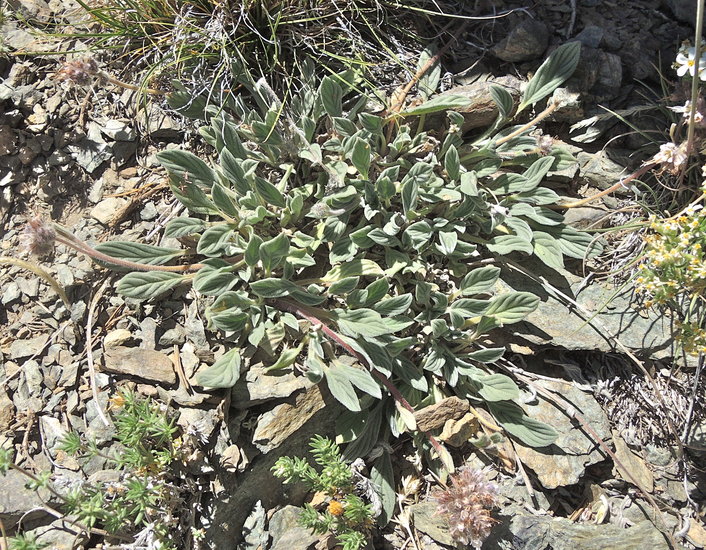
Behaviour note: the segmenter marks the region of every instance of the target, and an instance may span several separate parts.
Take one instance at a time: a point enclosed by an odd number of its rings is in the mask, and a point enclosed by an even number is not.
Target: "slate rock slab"
[[[638,311],[633,307],[634,293],[633,288],[624,288],[618,292],[613,286],[594,282],[583,288],[583,279],[565,271],[559,275],[532,259],[522,261],[522,266],[532,275],[546,278],[552,286],[575,301],[591,315],[587,316],[536,281],[525,275],[509,270],[503,272],[500,291],[514,290],[531,292],[540,298],[539,306],[522,321],[505,328],[526,341],[538,345],[548,345],[573,350],[590,350],[608,352],[622,351],[611,339],[611,334],[638,356],[655,359],[669,358],[673,356],[673,342],[671,337],[670,320],[667,316],[649,312]]]
[[[575,523],[567,519],[530,515],[519,506],[514,505],[507,508],[498,516],[501,521],[482,548],[521,548],[525,550],[647,550],[667,550],[669,546],[664,536],[651,522],[644,521],[626,529],[614,524],[601,524]]]
[[[98,370],[110,373],[136,376],[143,379],[170,385],[175,384],[177,379],[171,359],[166,355],[158,351],[120,346],[114,346],[106,349],[101,360],[97,365]]]
[[[599,448],[597,443],[582,430],[576,426],[566,411],[557,407],[539,395],[536,405],[523,405],[527,416],[550,425],[560,434],[557,440],[552,446],[540,449],[529,448],[519,444],[514,447],[523,464],[533,470],[544,487],[549,489],[576,484],[579,481],[587,466],[599,462],[605,458],[605,451]],[[610,424],[601,407],[591,395],[583,392],[569,383],[546,381],[542,380],[536,384],[558,394],[576,409],[604,442],[611,438]]]
[[[24,525],[47,515],[41,508],[47,504],[54,507],[60,503],[59,499],[45,489],[35,492],[25,487],[29,479],[16,470],[9,470],[5,475],[0,477],[0,518],[3,522],[6,529],[12,529],[22,517]]]
[[[301,513],[301,508],[289,505],[283,508],[274,513],[269,523],[269,529],[272,540],[269,550],[305,550],[311,547],[318,542],[320,537],[317,535],[313,534],[311,530],[304,527],[299,524],[298,519]]]

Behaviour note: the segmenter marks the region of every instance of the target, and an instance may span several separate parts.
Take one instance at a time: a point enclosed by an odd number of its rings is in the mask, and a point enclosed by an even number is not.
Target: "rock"
[[[104,225],[109,225],[116,213],[118,211],[127,204],[127,200],[119,197],[109,197],[99,202],[90,212],[90,216],[97,220]]]
[[[575,123],[583,119],[585,114],[581,97],[581,94],[563,87],[559,87],[553,93],[550,102],[559,104],[559,106],[552,115],[553,119],[559,122]]]
[[[243,524],[254,504],[260,499],[265,510],[281,504],[284,500],[283,492],[286,488],[289,503],[296,505],[302,504],[307,491],[294,485],[285,487],[280,479],[273,476],[271,468],[280,456],[304,456],[309,450],[309,440],[315,434],[332,437],[336,420],[345,409],[327,393],[321,394],[317,385],[300,395],[293,405],[289,405],[287,409],[279,408],[278,415],[283,421],[270,423],[271,435],[270,445],[275,444],[276,431],[278,427],[289,430],[296,423],[298,428],[280,441],[276,449],[263,456],[258,457],[246,471],[234,473],[222,472],[219,478],[222,488],[214,500],[211,516],[212,520],[206,534],[206,538],[215,549],[233,549],[244,535]],[[259,429],[263,435],[265,426],[261,418]]]
[[[2,125],[0,128],[0,156],[7,156],[15,154],[17,151],[17,137],[14,130],[8,125]]]
[[[94,122],[88,124],[88,135],[73,145],[68,145],[66,149],[72,154],[77,163],[89,173],[93,173],[99,166],[105,162],[110,160],[112,156],[112,148],[103,140],[101,132],[101,126]]]
[[[520,506],[514,505],[503,510],[499,516],[501,523],[492,531],[483,548],[521,548],[525,550],[595,550],[599,549],[622,550],[666,550],[670,547],[663,535],[651,522],[645,521],[626,529],[618,525],[606,524],[599,525],[583,523],[576,523],[564,518],[553,518],[548,516],[530,515]]]
[[[567,209],[564,215],[564,220],[566,224],[577,229],[585,229],[590,226],[594,228],[599,228],[606,224],[610,213],[608,209],[602,206],[594,206],[589,204],[588,206]],[[601,225],[594,225],[602,219]]]
[[[238,550],[256,550],[268,548],[268,540],[269,536],[265,527],[266,519],[266,513],[262,505],[261,501],[258,500],[245,522],[243,526],[243,543],[238,548]]]
[[[598,48],[600,45],[606,31],[601,27],[594,25],[587,25],[579,34],[575,36],[575,40],[580,41],[582,45],[594,48]]]
[[[253,443],[264,455],[278,447],[312,417],[318,411],[324,407],[323,397],[318,386],[313,386],[296,396],[293,404],[286,403],[278,406],[262,414],[258,419],[253,436]]]
[[[148,202],[140,212],[140,219],[144,221],[149,221],[153,220],[159,216],[159,213],[153,202]]]
[[[469,412],[469,405],[467,401],[454,396],[442,400],[436,404],[425,407],[415,412],[415,416],[417,428],[420,432],[433,431],[443,427],[447,420],[451,419],[456,420],[462,418],[465,414]]]
[[[452,419],[447,420],[441,433],[438,437],[439,440],[448,444],[454,447],[461,447],[466,443],[477,433],[480,428],[479,420],[471,413],[468,413],[458,420]]]
[[[687,534],[688,540],[698,548],[706,548],[706,530],[702,523],[692,518],[691,521],[688,533]]]
[[[139,127],[145,135],[151,138],[168,139],[174,139],[180,136],[181,130],[179,123],[166,113],[156,104],[151,102],[144,109],[140,110],[137,118]]]
[[[14,417],[15,407],[12,400],[9,397],[4,388],[0,387],[0,432],[4,432],[11,426],[14,421]]]
[[[141,341],[140,348],[150,350],[155,350],[157,324],[156,320],[150,317],[145,317],[140,324],[140,332],[139,337]]]
[[[430,536],[435,541],[448,546],[454,547],[455,543],[449,531],[448,521],[444,518],[436,513],[438,508],[436,502],[429,500],[425,500],[409,507],[410,515],[413,520],[415,528]]]
[[[49,334],[42,334],[33,338],[25,340],[15,340],[11,343],[9,353],[10,359],[19,359],[32,356],[39,354],[49,340]]]
[[[159,345],[163,346],[167,346],[180,345],[184,343],[186,339],[185,329],[179,325],[177,326],[166,331],[162,335],[159,339]]]
[[[103,344],[105,348],[117,346],[122,346],[132,338],[132,334],[129,330],[125,329],[117,329],[110,332],[104,337]]]
[[[547,27],[542,21],[531,19],[526,19],[508,33],[508,35],[499,43],[491,49],[491,53],[503,61],[512,62],[516,62],[529,60],[537,58],[542,55],[548,46],[549,38],[549,32]]]
[[[677,20],[690,24],[695,27],[696,21],[696,14],[697,0],[664,0],[664,2],[672,12]]]
[[[516,104],[519,100],[521,81],[511,76],[507,76],[483,81],[477,81],[467,85],[455,87],[438,95],[459,95],[465,97],[470,103],[466,106],[455,110],[464,116],[464,122],[462,126],[462,131],[467,132],[472,129],[489,126],[495,121],[498,115],[498,109],[490,94],[491,85],[499,85],[511,94]],[[445,115],[429,115],[427,122],[427,128],[435,128],[445,123]]]
[[[654,489],[654,475],[643,459],[636,455],[628,446],[618,433],[613,430],[613,442],[615,446],[615,455],[621,464],[615,463],[615,466],[619,473],[621,478],[631,483],[633,479],[637,481],[641,490],[645,490],[649,493],[652,493]]]
[[[516,336],[536,345],[547,345],[574,350],[594,350],[612,352],[621,350],[609,336],[616,336],[623,345],[641,357],[660,359],[673,357],[670,323],[668,316],[651,312],[644,315],[634,310],[632,304],[632,288],[626,288],[616,295],[616,289],[610,285],[594,282],[583,289],[582,279],[565,271],[559,275],[532,259],[527,259],[523,265],[533,275],[543,277],[562,293],[573,298],[586,313],[576,311],[574,307],[567,307],[563,300],[549,294],[543,286],[523,275],[509,272],[503,274],[501,287],[530,292],[541,298],[538,307],[522,321],[507,328]]]
[[[11,281],[6,287],[1,299],[3,305],[7,305],[21,297],[19,286],[15,281]]]
[[[134,129],[126,122],[118,120],[110,119],[105,122],[101,129],[102,133],[106,136],[116,141],[133,141],[136,136]]]
[[[240,409],[246,409],[250,407],[270,400],[287,398],[298,390],[310,388],[313,384],[306,376],[297,375],[293,372],[268,372],[265,367],[253,366],[241,377],[233,388],[231,394],[231,403],[233,407]]]
[[[55,508],[61,501],[45,489],[34,491],[25,487],[29,479],[16,470],[10,469],[0,480],[3,488],[0,492],[0,518],[3,522],[6,529],[12,529],[22,517],[24,524],[44,517],[48,514],[42,508],[46,503]]]
[[[97,365],[101,371],[116,374],[129,375],[160,383],[171,385],[176,383],[176,375],[174,371],[174,365],[167,355],[156,351],[120,346],[106,348],[101,361]]]
[[[557,407],[538,394],[536,405],[524,404],[523,408],[529,417],[550,425],[560,434],[554,445],[544,449],[529,448],[517,443],[515,447],[518,456],[525,466],[533,469],[544,488],[552,489],[562,486],[572,485],[578,482],[587,466],[604,460],[606,454],[591,437],[574,424],[561,405]],[[609,440],[611,434],[609,422],[601,407],[592,396],[581,391],[568,382],[540,380],[534,383],[561,396],[575,408],[603,441]]]
[[[78,529],[68,520],[59,519],[46,526],[38,527],[29,533],[35,536],[38,547],[48,550],[73,550],[81,547],[88,541],[88,537],[84,531]]]
[[[267,547],[271,550],[306,550],[319,541],[319,536],[315,534],[309,529],[304,527],[299,524],[298,519],[301,514],[302,509],[294,506],[288,505],[273,514],[268,526],[272,540],[270,546],[262,546]]]

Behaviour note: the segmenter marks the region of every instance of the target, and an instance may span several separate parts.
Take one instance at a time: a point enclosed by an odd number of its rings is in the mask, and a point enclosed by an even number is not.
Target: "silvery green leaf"
[[[215,313],[211,313],[209,316],[207,309],[207,316],[210,323],[215,327],[221,330],[239,333],[246,325],[251,316],[237,308],[231,308]]]
[[[461,175],[460,191],[466,195],[473,197],[478,196],[478,191],[477,182],[478,178],[476,172],[466,172]]]
[[[302,342],[297,347],[284,349],[275,363],[271,365],[266,368],[267,371],[273,371],[283,369],[288,367],[292,365],[296,360],[303,347],[304,343]]]
[[[578,64],[582,44],[578,41],[573,41],[558,47],[545,61],[539,68],[528,84],[523,94],[522,100],[517,110],[518,114],[528,106],[536,103],[550,94],[573,74]]]
[[[404,231],[403,236],[408,240],[410,245],[417,250],[420,250],[424,244],[428,243],[432,236],[432,227],[425,221],[420,221],[412,224]]]
[[[519,193],[513,196],[516,200],[536,205],[556,204],[559,200],[559,196],[552,190],[544,187],[540,187],[530,191]]]
[[[378,399],[382,398],[381,388],[377,381],[373,377],[369,371],[363,367],[359,367],[348,365],[338,360],[334,359],[329,367],[332,369],[339,369],[356,388]]]
[[[411,305],[413,298],[410,293],[407,293],[384,300],[370,306],[381,315],[386,317],[390,317],[406,313]]]
[[[176,79],[171,80],[174,90],[166,96],[167,102],[169,106],[183,116],[193,119],[203,118],[208,100],[202,95],[194,95],[191,91],[187,90],[183,84]]]
[[[181,218],[176,218],[168,222],[165,228],[165,236],[171,238],[175,238],[192,235],[199,233],[205,228],[206,224],[203,220],[193,218],[183,217]]]
[[[557,240],[549,234],[541,231],[535,231],[533,235],[533,240],[534,252],[537,257],[548,266],[555,269],[564,269],[564,264],[561,246]]]
[[[332,120],[334,130],[338,133],[346,137],[349,137],[355,134],[358,130],[354,122],[347,118],[339,117],[334,117]]]
[[[334,267],[322,277],[322,281],[326,284],[330,284],[337,281],[348,277],[361,276],[382,276],[384,273],[378,264],[372,260],[356,258],[356,259]]]
[[[445,169],[449,177],[453,180],[457,180],[460,175],[460,160],[459,155],[457,149],[454,145],[451,145],[446,152],[444,157]]]
[[[461,298],[454,301],[449,307],[448,311],[460,315],[464,318],[468,318],[477,317],[485,314],[489,307],[489,300],[482,300],[465,298]]]
[[[233,186],[240,195],[244,195],[249,191],[251,187],[249,182],[245,175],[245,172],[242,166],[242,160],[237,158],[227,149],[223,149],[220,154],[220,163],[221,169],[225,177]]]
[[[318,92],[318,98],[327,114],[332,117],[342,117],[342,104],[343,90],[340,84],[331,76],[327,76],[322,79]]]
[[[532,188],[536,187],[546,175],[551,168],[555,161],[554,157],[550,156],[538,158],[522,175],[527,179],[528,185],[532,185]]]
[[[319,144],[314,143],[309,145],[305,148],[299,149],[299,157],[308,160],[314,164],[321,164],[323,160],[323,156],[321,148]]]
[[[389,324],[375,310],[364,308],[352,310],[337,310],[336,321],[340,329],[345,335],[355,337],[359,336],[366,337],[374,337],[395,332],[395,327]]]
[[[165,169],[178,180],[183,180],[187,182],[195,184],[201,187],[206,191],[210,191],[216,180],[214,171],[202,160],[191,152],[181,150],[172,149],[159,152],[156,156]]]
[[[183,274],[159,271],[151,271],[149,272],[139,272],[131,273],[123,277],[118,283],[117,290],[120,294],[131,298],[144,299],[154,298],[173,288],[187,279]]]
[[[499,348],[489,348],[477,350],[464,355],[463,360],[471,360],[486,364],[489,363],[493,363],[500,359],[505,353],[506,349],[501,347]]]
[[[358,277],[348,277],[340,280],[331,284],[327,292],[332,295],[340,295],[349,293],[354,290],[357,286],[359,282],[360,278]]]
[[[286,207],[286,201],[283,195],[273,184],[261,177],[256,176],[254,182],[256,192],[266,203],[274,206],[283,208]]]
[[[203,214],[213,214],[218,215],[220,212],[213,203],[201,189],[196,184],[187,182],[183,180],[179,181],[171,180],[169,184],[170,188],[177,199],[192,212]]]
[[[345,371],[335,366],[329,366],[324,370],[327,384],[334,398],[350,411],[360,411],[361,408],[359,400],[354,388]]]
[[[363,179],[368,179],[368,175],[371,162],[371,154],[370,145],[365,141],[357,137],[354,138],[354,145],[351,154],[351,161]]]
[[[365,129],[373,134],[378,134],[382,133],[383,124],[383,120],[381,117],[367,113],[359,113],[358,117],[361,123]]]
[[[458,234],[454,231],[441,231],[437,234],[439,235],[440,247],[441,252],[446,255],[451,255],[454,251],[458,242]]]
[[[546,231],[554,237],[558,242],[564,255],[578,259],[590,258],[600,253],[603,248],[602,242],[587,232],[577,230],[569,226],[563,225],[556,227],[546,228]]]
[[[519,390],[515,382],[505,375],[499,374],[483,374],[474,377],[474,381],[478,382],[482,385],[478,390],[479,395],[489,402],[493,402],[509,400],[514,400],[519,398]]]
[[[512,112],[514,101],[511,93],[501,86],[494,84],[490,84],[490,93],[491,97],[498,107],[500,115],[503,119],[508,118]]]
[[[495,266],[487,266],[474,269],[465,276],[459,283],[459,288],[464,296],[466,296],[483,293],[492,289],[499,277],[501,270]]]
[[[539,303],[539,297],[527,292],[509,292],[496,297],[492,299],[488,308],[483,315],[494,318],[503,324],[512,324],[520,321],[530,313],[536,309]]]
[[[259,262],[260,256],[259,249],[263,242],[262,238],[257,235],[254,232],[251,236],[247,246],[244,253],[244,257],[246,264],[250,266],[254,266]]]
[[[493,415],[500,425],[511,435],[517,438],[523,443],[531,447],[539,448],[548,446],[552,444],[556,441],[558,434],[554,428],[542,422],[533,419],[527,416],[519,405],[511,401],[502,401],[498,402],[489,402],[488,405]]]
[[[277,278],[265,278],[250,283],[251,290],[257,295],[264,298],[276,298],[286,296],[298,288],[295,284],[288,280]]]
[[[514,216],[523,216],[529,219],[545,226],[563,226],[564,217],[561,213],[548,208],[538,207],[532,207],[531,205],[524,203],[515,203],[510,209],[511,214]]]
[[[390,288],[390,286],[386,278],[380,278],[367,286],[365,290],[367,291],[366,305],[369,306],[376,304],[386,295]]]
[[[197,375],[197,380],[200,385],[207,388],[230,388],[234,386],[240,375],[241,358],[240,356],[241,350],[238,348],[233,348],[226,353],[209,367]]]
[[[532,242],[533,232],[528,223],[520,218],[516,217],[507,217],[503,223],[510,229],[519,237],[527,241],[528,242]]]
[[[217,224],[206,229],[200,237],[197,247],[197,253],[213,257],[221,256],[230,245],[234,234],[234,228],[227,224]]]
[[[96,245],[95,249],[102,253],[115,258],[151,265],[162,265],[177,257],[183,256],[184,250],[167,248],[140,243],[125,241],[111,241]]]
[[[495,237],[487,244],[487,248],[492,252],[499,255],[505,255],[517,251],[524,252],[528,254],[533,254],[533,247],[530,243],[518,236],[514,235],[501,235],[496,237]]]
[[[437,58],[434,63],[427,69],[418,81],[417,87],[420,96],[425,100],[435,93],[439,85],[441,77],[441,66]],[[424,49],[420,55],[417,65],[417,70],[421,69],[436,55],[437,48],[435,44],[431,44]]]
[[[223,293],[232,289],[238,283],[239,279],[233,272],[233,266],[219,259],[212,259],[205,262],[206,264],[195,275],[193,281],[193,286],[195,290],[204,295],[211,296],[218,296]]]
[[[376,518],[376,523],[382,527],[386,526],[394,515],[395,508],[397,501],[397,494],[395,488],[395,477],[389,452],[384,452],[381,456],[376,459],[371,468],[370,476],[381,503],[381,508],[380,513]]]
[[[528,182],[527,180],[523,175],[512,173],[506,173],[501,175],[492,182],[492,189],[497,193],[504,194],[517,193],[534,189],[538,185]]]
[[[287,256],[289,252],[289,239],[286,234],[280,233],[279,235],[263,243],[262,244],[259,249],[259,254],[263,267],[267,273],[281,264]]]
[[[211,192],[211,199],[218,209],[226,216],[238,218],[240,214],[240,211],[237,200],[237,195],[232,191],[219,183],[215,183]]]
[[[471,101],[468,97],[460,95],[450,94],[438,95],[432,99],[425,102],[419,105],[405,110],[398,114],[403,117],[424,115],[447,110],[461,109],[470,105]]]
[[[569,169],[578,165],[578,161],[568,149],[561,147],[553,147],[549,155],[554,158],[554,162],[551,167],[551,172],[556,172]]]

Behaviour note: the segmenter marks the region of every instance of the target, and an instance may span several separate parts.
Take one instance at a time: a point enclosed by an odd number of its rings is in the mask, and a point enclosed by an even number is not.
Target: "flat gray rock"
[[[176,376],[173,363],[168,356],[160,352],[138,348],[119,346],[113,346],[105,350],[102,359],[97,365],[100,371],[109,373],[136,376],[143,379],[171,385],[176,383]]]

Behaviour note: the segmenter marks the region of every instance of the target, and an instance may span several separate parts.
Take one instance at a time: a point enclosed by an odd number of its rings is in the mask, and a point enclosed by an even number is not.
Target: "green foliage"
[[[582,259],[599,251],[599,245],[586,235],[565,225],[561,214],[550,208],[560,197],[543,183],[547,174],[567,163],[566,150],[540,148],[535,138],[517,134],[515,126],[503,127],[512,108],[504,91],[493,90],[501,111],[497,123],[475,142],[465,143],[460,132],[461,115],[449,110],[450,129],[444,136],[413,130],[406,120],[462,105],[458,96],[437,96],[387,119],[365,111],[368,98],[351,93],[357,76],[350,71],[316,80],[312,66],[303,64],[302,87],[285,105],[262,80],[255,82],[245,70],[237,75],[246,92],[198,115],[204,122],[201,132],[219,160],[211,166],[186,151],[172,150],[157,154],[169,173],[171,189],[192,215],[169,222],[166,233],[189,238],[201,267],[193,276],[161,272],[129,273],[117,287],[126,296],[150,300],[181,283],[191,282],[197,293],[214,297],[206,311],[209,328],[224,330],[233,345],[226,355],[199,375],[198,382],[208,388],[231,388],[254,354],[274,370],[297,364],[312,380],[325,381],[335,398],[357,416],[350,440],[359,456],[369,452],[378,440],[416,429],[408,406],[388,406],[390,386],[398,389],[395,400],[418,408],[448,395],[494,404],[510,434],[531,445],[547,445],[555,435],[553,429],[516,412],[511,406],[518,393],[515,383],[491,367],[503,350],[486,350],[477,344],[490,330],[520,321],[537,307],[539,298],[527,292],[498,292],[505,257],[520,259],[533,256],[555,270],[564,267],[565,257]],[[556,50],[529,84],[522,105],[541,100],[572,73],[580,45],[571,44]],[[170,105],[178,110],[199,98],[171,96]],[[155,262],[178,251],[154,249]],[[376,424],[364,422],[374,410],[383,416]],[[139,248],[140,262],[149,264],[148,248]]]
[[[36,537],[32,535],[27,535],[19,534],[9,539],[9,550],[40,550],[45,548],[50,545],[47,543],[40,543],[36,541]]]
[[[50,471],[33,474],[14,464],[8,450],[0,449],[0,474],[4,474],[12,467],[28,477],[27,487],[33,490],[47,489],[63,501],[62,511],[88,527],[101,527],[111,534],[130,535],[147,528],[152,531],[154,540],[164,549],[173,548],[170,522],[166,518],[177,501],[175,488],[168,481],[172,464],[179,455],[179,449],[175,446],[176,430],[173,421],[157,404],[128,391],[122,391],[112,400],[114,408],[119,409],[114,416],[119,452],[114,455],[104,454],[93,441],[83,441],[76,432],[68,432],[59,448],[73,456],[87,458],[99,456],[113,464],[120,473],[120,479],[108,482],[100,481],[89,484],[81,484],[66,492],[59,492],[52,485]],[[12,539],[11,548],[39,548],[32,537],[19,535]]]
[[[310,445],[314,460],[320,467],[320,471],[309,464],[303,459],[296,457],[280,457],[272,468],[273,473],[278,477],[283,478],[285,483],[302,482],[311,490],[323,493],[329,498],[327,509],[321,513],[310,504],[305,504],[299,518],[301,524],[319,534],[323,534],[329,531],[333,532],[344,549],[357,550],[365,545],[368,538],[367,533],[374,521],[372,505],[366,503],[360,495],[355,493],[354,475],[349,465],[344,462],[338,446],[329,439],[317,435],[312,438]]]

